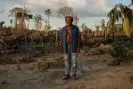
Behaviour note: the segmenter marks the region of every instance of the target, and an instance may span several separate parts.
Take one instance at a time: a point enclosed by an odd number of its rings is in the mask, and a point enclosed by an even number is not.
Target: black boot
[[[68,74],[64,76],[63,80],[68,80],[70,77],[70,75]]]

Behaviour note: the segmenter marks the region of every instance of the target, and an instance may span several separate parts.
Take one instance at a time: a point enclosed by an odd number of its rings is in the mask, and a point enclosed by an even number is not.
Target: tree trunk
[[[27,44],[27,34],[25,34],[25,47]]]
[[[112,37],[113,35],[113,41],[115,37],[115,34],[113,30]]]
[[[101,29],[104,31],[103,34],[105,40],[105,29]]]
[[[29,37],[31,38],[31,43],[33,43],[34,42],[33,37],[34,36]]]
[[[15,27],[17,30],[17,13],[15,11]]]
[[[106,30],[104,26],[102,29],[104,31],[103,35],[105,40],[106,40]]]
[[[58,32],[56,29],[56,38],[55,43],[57,44]]]
[[[12,31],[12,22],[11,24],[11,28],[10,28]]]
[[[123,32],[123,27],[124,19],[122,21],[122,30]],[[121,35],[122,39],[123,41],[124,35],[122,31],[122,33],[122,37]]]
[[[105,41],[107,38],[107,28],[105,28]]]
[[[49,13],[48,15],[48,29],[49,27]]]
[[[11,24],[11,29],[12,27],[12,22]]]
[[[85,42],[84,44],[85,40],[85,31],[83,29],[83,49],[85,46]]]

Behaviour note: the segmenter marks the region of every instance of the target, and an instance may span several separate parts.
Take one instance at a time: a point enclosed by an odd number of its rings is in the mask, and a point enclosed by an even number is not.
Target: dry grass
[[[63,57],[50,58],[49,56],[49,58],[45,57],[43,57],[43,58],[37,61],[38,69],[43,70],[50,68],[62,67],[64,64],[64,62]]]

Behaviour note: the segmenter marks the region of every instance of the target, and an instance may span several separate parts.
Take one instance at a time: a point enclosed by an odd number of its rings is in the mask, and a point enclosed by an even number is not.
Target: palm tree
[[[106,40],[106,33],[105,24],[105,20],[103,18],[101,21],[101,25],[102,29],[104,32],[104,37]]]
[[[18,13],[19,12],[23,9],[22,8],[16,7],[14,8],[10,11],[10,15],[8,16],[14,16],[15,18],[15,26],[17,29],[18,16],[19,18]]]
[[[120,7],[118,10],[117,4],[108,14],[109,19],[110,19],[107,24],[108,28],[109,28],[111,33],[112,33],[114,39],[115,35],[116,34],[114,34],[116,29],[115,28],[115,24],[122,18],[122,14],[120,10],[119,11]]]
[[[15,18],[15,27],[17,27],[18,20],[20,25],[21,23],[23,28],[25,21],[25,20],[30,21],[28,20],[32,19],[33,15],[32,17],[32,14],[29,14],[29,11],[19,7],[17,7],[13,8],[10,12],[11,14],[8,16],[14,16]]]
[[[12,18],[10,21],[11,27],[12,29]]]
[[[116,6],[109,12],[107,16],[109,17],[109,22],[108,20],[107,26],[108,30],[110,30],[111,34],[112,33],[114,39],[115,25],[116,23],[121,20],[123,21],[123,16],[124,6],[121,4],[116,4],[118,5],[114,5]],[[109,32],[109,31],[108,31],[108,32]]]
[[[96,32],[96,37],[98,32],[99,34],[99,30],[100,26],[96,25],[95,24]]]
[[[3,26],[5,22],[3,21],[1,21],[0,24],[0,28],[3,28]]]
[[[85,27],[85,23],[84,22],[81,26],[81,27],[83,31]]]
[[[122,22],[122,26],[123,28],[123,24],[125,17],[127,17],[131,26],[133,18],[131,17],[133,17],[132,14],[132,10],[129,8],[127,8],[129,7],[121,4],[118,4],[116,5],[115,6],[108,14],[109,19],[110,19],[107,25],[107,26],[112,28],[109,28],[114,31],[113,32],[115,31],[112,29],[114,29],[116,23],[121,20]]]
[[[34,18],[36,29],[37,30],[41,30],[41,29],[42,25],[41,27],[42,23],[41,21],[43,20],[41,15],[35,15]]]
[[[33,18],[32,14],[28,14],[31,12],[25,9],[25,5],[24,4],[24,8],[16,7],[14,8],[9,12],[12,13],[8,16],[14,16],[15,18],[15,26],[17,31],[14,32],[17,32],[17,35],[24,35],[25,39],[25,45],[27,45],[27,31],[23,29],[26,27],[25,22],[26,19],[28,21]],[[17,23],[19,20],[19,27],[20,25],[19,29],[17,29],[18,25],[17,27]]]
[[[51,9],[47,9],[46,11],[45,9],[45,13],[48,17],[48,24],[47,25],[49,29],[49,22],[50,24],[49,19],[50,14],[51,16]]]
[[[129,6],[133,5],[133,0],[131,0],[131,4],[127,7],[131,7]]]
[[[115,36],[115,33],[114,35],[115,31],[115,22],[112,18],[112,20],[109,20],[107,24],[108,35],[109,34],[111,33],[113,37],[114,40]]]

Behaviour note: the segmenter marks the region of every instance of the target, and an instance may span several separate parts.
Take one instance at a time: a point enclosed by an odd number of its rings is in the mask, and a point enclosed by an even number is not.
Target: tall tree
[[[114,32],[115,34],[115,22],[112,18],[112,20],[109,20],[107,24],[107,30],[108,32],[106,33],[110,34],[111,33],[113,37],[113,40],[115,36]]]
[[[10,21],[11,27],[12,29],[12,18]]]
[[[24,4],[24,8],[17,7],[13,8],[10,12],[11,14],[8,16],[14,16],[15,18],[15,27],[17,31],[15,31],[15,34],[20,35],[18,36],[23,35],[24,35],[25,39],[25,45],[27,45],[27,31],[23,29],[26,28],[25,21],[26,19],[28,21],[33,18],[32,14],[30,14],[30,11],[26,9],[25,10],[25,6]],[[16,24],[20,24],[19,25],[19,29],[17,29],[18,25]],[[19,23],[18,22],[19,20]],[[16,32],[17,32],[17,33],[16,34]]]
[[[45,9],[45,13],[48,17],[48,18],[47,22],[48,20],[47,26],[50,27],[49,23],[50,25],[49,17],[51,14],[51,9],[47,9],[46,11]]]
[[[14,8],[10,11],[10,15],[8,16],[14,16],[15,18],[15,26],[17,29],[17,24],[19,16],[18,14],[22,9],[23,8],[16,7]]]
[[[95,27],[97,32],[98,31],[99,31],[100,26],[96,25]]]
[[[118,22],[121,18],[122,20],[122,12],[124,7],[122,6],[124,5],[117,4],[119,5],[115,5],[115,7],[109,12],[107,16],[109,17],[109,20],[107,24],[107,27],[109,31],[108,32],[112,33],[114,39],[115,26],[116,22]],[[118,8],[119,8],[119,9],[118,10]]]
[[[85,23],[82,23],[81,27],[83,31],[85,28]]]
[[[1,21],[0,24],[0,28],[3,28],[3,26],[5,22],[3,21]]]
[[[107,27],[112,27],[109,29],[113,29],[115,25],[115,23],[116,23],[121,20],[122,20],[122,23],[123,29],[125,33],[129,38],[131,34],[131,30],[130,30],[132,26],[132,22],[133,18],[131,17],[133,17],[132,12],[132,10],[126,6],[121,4],[119,4],[115,5],[115,6],[108,14],[109,19],[110,19],[107,25],[109,26]]]
[[[35,25],[37,30],[41,30],[42,24],[41,20],[42,22],[42,16],[40,15],[35,15],[34,17]]]
[[[96,25],[95,24],[96,32],[96,36],[99,31],[100,26]]]
[[[15,18],[15,27],[17,27],[17,24],[19,20],[19,24],[23,25],[21,26],[24,27],[24,23],[26,19],[28,22],[31,18],[32,20],[33,15],[32,17],[32,14],[29,13],[31,12],[27,10],[24,8],[17,7],[13,8],[10,12],[11,14],[8,16],[14,16]]]
[[[103,18],[101,21],[101,27],[104,32],[104,37],[106,40],[107,37],[107,33],[105,25],[105,20]]]
[[[70,7],[62,7],[58,9],[57,12],[58,16],[60,17],[73,16],[74,14],[73,9]]]

